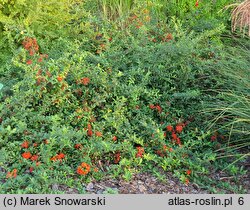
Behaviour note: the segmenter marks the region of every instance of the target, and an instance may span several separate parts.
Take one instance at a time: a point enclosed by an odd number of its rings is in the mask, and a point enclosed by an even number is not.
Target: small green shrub
[[[237,166],[232,156],[235,152],[234,147],[228,148],[228,143],[236,144],[229,138],[240,136],[232,129],[228,130],[228,125],[237,125],[237,130],[244,131],[248,128],[248,121],[238,124],[237,120],[247,116],[248,104],[246,90],[249,84],[248,77],[235,77],[234,71],[243,72],[248,66],[249,59],[241,50],[236,59],[234,50],[239,48],[239,44],[228,40],[230,44],[235,44],[234,48],[225,48],[222,38],[225,29],[223,25],[214,25],[203,30],[190,31],[190,26],[184,30],[186,22],[182,20],[183,11],[190,11],[186,6],[187,1],[182,1],[183,7],[171,9],[180,19],[173,17],[167,21],[158,19],[153,10],[158,8],[154,5],[151,11],[146,5],[132,4],[118,14],[119,7],[114,7],[113,16],[129,13],[127,17],[122,17],[118,22],[103,22],[99,16],[86,17],[88,13],[80,14],[89,9],[90,2],[71,1],[72,3],[51,1],[45,4],[46,12],[37,2],[16,1],[13,5],[6,4],[1,11],[2,36],[7,43],[1,42],[6,54],[1,57],[5,63],[0,73],[0,82],[3,86],[0,91],[1,102],[0,107],[0,178],[3,182],[0,186],[0,193],[63,193],[65,188],[76,188],[79,193],[85,193],[84,183],[110,176],[115,178],[122,177],[128,181],[139,171],[149,171],[162,180],[166,179],[161,171],[170,171],[184,183],[194,182],[213,192],[218,192],[212,185],[218,185],[222,192],[226,189],[232,192],[245,192],[240,186],[232,187],[213,178],[215,173],[222,170],[233,176],[245,173],[244,169]],[[228,105],[234,99],[238,101],[226,111],[230,117],[223,123],[224,117],[217,117],[216,124],[222,128],[205,129],[206,122],[216,116],[211,112],[200,115],[200,110],[208,104],[214,102],[215,106]],[[217,90],[225,90],[226,87],[238,94],[229,95]],[[97,2],[93,7],[92,15],[99,10]],[[21,9],[35,7],[34,11],[27,10],[22,14]],[[6,22],[16,22],[12,26]],[[242,87],[237,85],[242,81]]]

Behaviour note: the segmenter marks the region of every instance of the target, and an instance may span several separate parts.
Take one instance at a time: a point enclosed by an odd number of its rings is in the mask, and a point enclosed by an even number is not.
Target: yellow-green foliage
[[[29,0],[0,0],[0,72],[0,78],[2,73],[8,71],[6,68],[13,54],[18,47],[20,47],[23,38],[27,36],[35,36],[40,40],[44,40],[46,46],[53,39],[69,37],[77,38],[79,33],[87,32],[90,26],[85,23],[89,21],[85,20],[88,15],[83,8],[84,2],[80,0]]]
[[[0,0],[0,19],[1,31],[12,30],[14,28],[21,32],[23,30],[35,32],[36,34],[47,33],[51,36],[55,36],[65,34],[73,28],[71,26],[79,23],[78,29],[83,29],[85,25],[81,25],[79,20],[86,16],[86,14],[83,9],[83,1],[77,0],[59,0],[61,1],[53,0],[48,1],[42,0]],[[73,29],[72,33],[75,31]]]
[[[115,19],[119,17],[123,17],[124,15],[128,15],[131,11],[133,6],[136,2],[137,1],[129,0],[101,0],[100,2],[101,10],[102,8],[104,18],[109,19]]]

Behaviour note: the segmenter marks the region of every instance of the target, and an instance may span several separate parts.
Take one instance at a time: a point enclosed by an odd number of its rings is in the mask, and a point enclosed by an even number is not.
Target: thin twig
[[[228,177],[220,177],[219,180],[232,179],[236,178],[235,176],[232,176]],[[240,178],[246,178],[249,176],[245,175],[240,175],[242,176],[237,176],[237,179]]]

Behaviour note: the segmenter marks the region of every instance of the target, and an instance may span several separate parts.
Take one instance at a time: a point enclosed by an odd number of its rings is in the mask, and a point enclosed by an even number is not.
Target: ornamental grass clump
[[[238,26],[241,32],[243,31],[244,33],[247,32],[247,27],[248,29],[248,36],[250,36],[250,0],[245,0],[245,1],[238,5],[232,12],[232,31],[236,31],[237,27],[238,29]]]

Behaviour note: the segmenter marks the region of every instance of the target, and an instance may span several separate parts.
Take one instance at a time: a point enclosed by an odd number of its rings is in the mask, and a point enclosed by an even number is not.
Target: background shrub
[[[0,187],[2,193],[62,193],[62,189],[53,189],[53,183],[76,189],[81,193],[85,192],[82,184],[105,176],[114,177],[122,177],[126,180],[131,179],[132,175],[140,171],[149,171],[159,178],[165,180],[161,171],[170,171],[184,183],[192,181],[213,192],[219,192],[211,186],[216,184],[222,191],[226,188],[232,192],[244,192],[239,185],[239,180],[235,178],[234,183],[238,187],[228,186],[214,179],[213,175],[218,171],[225,171],[229,175],[242,175],[247,172],[235,162],[240,159],[243,163],[247,153],[242,148],[246,149],[249,144],[248,139],[248,100],[249,40],[240,38],[239,41],[228,32],[228,13],[217,13],[230,1],[202,2],[197,6],[189,1],[168,1],[168,7],[161,1],[150,2],[130,1],[123,3],[116,1],[71,1],[68,5],[66,1],[49,1],[42,6],[41,1],[30,2],[22,1],[7,2],[2,0],[0,18],[3,55],[0,76],[0,95],[1,99],[0,112],[0,177],[3,183]],[[104,16],[100,16],[101,12],[106,9]],[[204,22],[210,23],[208,27]]]

